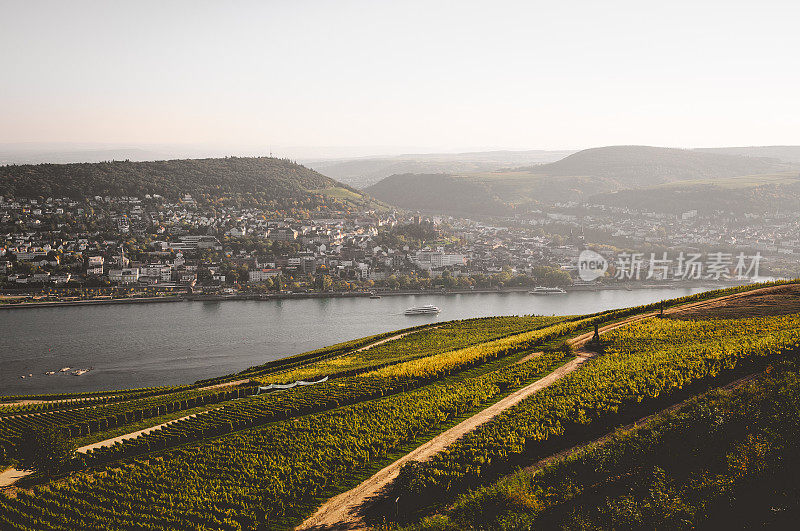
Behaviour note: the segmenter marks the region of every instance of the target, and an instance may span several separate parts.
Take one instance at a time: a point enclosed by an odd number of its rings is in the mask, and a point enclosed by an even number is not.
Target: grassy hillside
[[[175,160],[144,162],[118,161],[94,163],[20,165],[0,166],[0,195],[19,197],[69,197],[79,199],[89,196],[135,196],[142,197],[146,194],[159,194],[175,200],[188,192],[200,201],[233,200],[258,203],[275,210],[280,210],[290,207],[312,209],[330,206],[342,206],[368,204],[370,200],[361,193],[345,185],[289,160],[263,157],[250,158],[228,157],[221,158]]]
[[[411,209],[478,215],[496,214],[505,215],[543,202],[564,201],[582,201],[593,195],[673,184],[687,183],[691,192],[703,192],[702,187],[714,187],[719,180],[721,186],[728,188],[732,179],[746,177],[750,188],[764,184],[780,187],[794,182],[792,173],[782,173],[780,179],[775,177],[776,172],[791,172],[791,165],[775,160],[675,149],[640,146],[616,146],[584,150],[553,163],[517,169],[452,175],[392,175],[365,190],[385,202]],[[634,207],[648,203],[647,194],[627,193],[619,196],[624,205]],[[729,204],[747,200],[746,194],[730,192]],[[698,201],[702,210],[705,196],[701,193]],[[603,196],[603,201],[614,202]]]

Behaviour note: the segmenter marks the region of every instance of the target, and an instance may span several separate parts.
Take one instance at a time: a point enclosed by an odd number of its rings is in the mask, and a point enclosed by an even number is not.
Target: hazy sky
[[[0,0],[0,142],[98,142],[140,144],[166,143],[263,146],[331,146],[363,152],[458,150],[494,148],[577,148],[614,144],[643,144],[690,147],[734,145],[800,144],[800,3],[793,1],[526,1],[522,2],[364,1],[84,1]]]

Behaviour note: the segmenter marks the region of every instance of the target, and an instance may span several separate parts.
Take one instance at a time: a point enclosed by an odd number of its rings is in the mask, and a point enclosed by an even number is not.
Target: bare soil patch
[[[741,318],[774,316],[800,313],[800,284],[789,284],[780,286],[774,286],[738,294],[723,298],[708,301],[704,303],[670,312],[669,318],[686,320],[709,319],[737,319]]]

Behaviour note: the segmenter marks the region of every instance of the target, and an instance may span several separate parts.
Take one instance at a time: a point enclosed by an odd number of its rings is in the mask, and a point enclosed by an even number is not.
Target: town
[[[797,276],[800,271],[800,211],[746,215],[744,220],[718,213],[705,217],[692,210],[677,216],[573,202],[558,203],[512,218],[483,221],[401,212],[397,210],[347,212],[304,219],[278,219],[258,207],[224,207],[199,204],[189,193],[174,202],[156,194],[141,197],[93,197],[82,201],[64,198],[30,199],[0,197],[0,280],[7,293],[69,293],[86,296],[124,290],[152,295],[187,291],[206,294],[374,292],[378,290],[475,289],[523,289],[532,285],[586,287],[577,276],[576,261],[581,249],[591,245],[612,262],[615,250],[639,250],[644,259],[667,250],[760,254],[762,275]],[[707,280],[707,276],[698,271],[690,280]]]

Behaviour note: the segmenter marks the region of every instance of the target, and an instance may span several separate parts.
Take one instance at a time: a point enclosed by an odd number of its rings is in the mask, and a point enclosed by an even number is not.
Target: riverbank
[[[574,315],[645,304],[696,293],[703,289],[676,289],[600,290],[596,292],[572,291],[562,295],[534,296],[521,289],[514,292],[422,293],[394,294],[373,300],[366,294],[352,294],[346,297],[310,297],[271,301],[201,302],[184,299],[182,304],[133,303],[107,304],[90,303],[55,309],[41,308],[0,313],[0,386],[6,395],[69,393],[182,384],[234,373],[272,360],[342,342],[422,324],[480,317],[526,315]],[[404,310],[423,304],[432,304],[442,309],[438,315],[406,316]],[[78,377],[59,372],[51,376],[45,373],[67,367],[95,367],[90,372]]]
[[[432,290],[381,290],[353,292],[303,292],[254,294],[185,294],[151,297],[136,297],[113,299],[93,299],[62,301],[30,302],[10,303],[0,304],[0,310],[70,306],[93,306],[111,304],[130,304],[196,301],[266,301],[303,299],[352,298],[369,298],[377,295],[381,297],[440,295],[489,294],[504,294],[527,293],[532,287],[510,287],[506,288],[491,288]],[[680,289],[691,288],[718,289],[742,284],[742,282],[731,282],[716,284],[700,282],[674,282],[657,284],[637,283],[617,283],[605,285],[577,285],[566,288],[567,292],[631,291],[661,289]]]
[[[113,304],[161,303],[162,302],[180,302],[186,300],[184,296],[163,296],[161,297],[135,297],[120,299],[90,299],[67,301],[26,302],[0,304],[0,310],[35,308],[85,306],[93,306]]]

